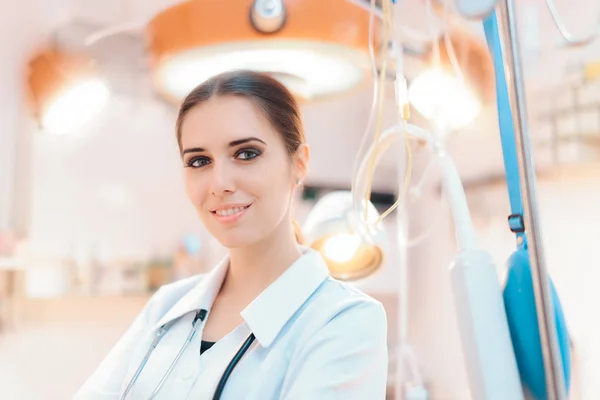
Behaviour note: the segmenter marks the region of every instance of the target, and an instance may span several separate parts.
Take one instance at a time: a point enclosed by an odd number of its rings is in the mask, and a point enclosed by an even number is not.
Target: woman
[[[304,139],[299,109],[290,92],[274,78],[248,71],[236,71],[213,77],[193,90],[182,103],[177,122],[177,137],[185,171],[186,192],[208,231],[229,251],[229,256],[208,274],[183,280],[164,286],[155,294],[127,332],[76,396],[77,399],[187,399],[230,399],[369,400],[385,398],[387,369],[386,318],[382,305],[348,285],[329,278],[327,267],[318,253],[300,246],[292,220],[292,198],[307,173],[309,150]]]

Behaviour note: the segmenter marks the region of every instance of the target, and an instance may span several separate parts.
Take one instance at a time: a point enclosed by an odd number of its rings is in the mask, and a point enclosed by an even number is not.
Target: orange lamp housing
[[[495,87],[493,63],[485,42],[471,34],[458,30],[453,30],[449,35],[451,49],[447,46],[447,42],[443,37],[439,42],[440,57],[441,65],[446,69],[452,71],[451,54],[452,50],[467,84],[476,94],[482,104],[489,104],[495,101]],[[430,54],[430,62],[433,63],[435,55]]]
[[[36,55],[29,63],[28,79],[29,97],[31,107],[42,127],[56,133],[67,133],[81,126],[90,120],[106,103],[108,96],[108,89],[100,79],[93,62],[90,58],[82,55],[64,53],[54,50],[47,50]]]
[[[221,0],[189,0],[173,6],[156,15],[149,23],[146,30],[152,61],[154,82],[158,92],[171,101],[178,103],[196,86],[211,76],[234,69],[250,69],[273,74],[300,98],[315,99],[344,93],[363,84],[369,73],[369,12],[345,0],[288,0],[283,2],[285,9],[285,23],[272,33],[261,33],[253,24],[250,17],[254,1],[250,0],[225,1]]]

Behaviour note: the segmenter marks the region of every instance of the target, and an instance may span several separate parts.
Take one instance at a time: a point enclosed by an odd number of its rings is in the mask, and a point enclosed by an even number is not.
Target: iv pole
[[[514,124],[515,140],[517,147],[517,153],[525,221],[525,227],[530,261],[542,352],[543,356],[547,396],[547,400],[566,400],[566,393],[561,354],[559,349],[552,301],[540,226],[537,196],[537,188],[532,149],[528,125],[522,66],[517,32],[514,0],[498,0],[501,16],[501,29],[504,41],[505,63],[505,72]]]

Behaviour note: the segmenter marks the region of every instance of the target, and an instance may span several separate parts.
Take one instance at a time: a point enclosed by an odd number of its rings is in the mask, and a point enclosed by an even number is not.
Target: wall
[[[128,100],[114,95],[108,108],[94,123],[74,135],[56,136],[41,132],[36,135],[33,148],[33,174],[31,242],[32,252],[41,257],[60,257],[72,255],[74,251],[89,247],[91,251],[113,257],[147,258],[164,256],[175,247],[178,240],[186,233],[202,234],[202,230],[191,206],[186,200],[183,187],[183,176],[171,122],[175,117],[174,112],[158,103]]]
[[[25,128],[24,113],[24,81],[26,77],[26,63],[32,52],[45,38],[46,33],[54,26],[64,20],[68,11],[65,6],[66,0],[59,0],[51,3],[35,0],[25,0],[20,2],[17,8],[11,0],[0,0],[0,34],[4,39],[0,51],[0,57],[3,61],[0,66],[0,86],[3,88],[0,97],[0,230],[17,229],[22,232],[26,229],[27,210],[20,208],[19,202],[26,199],[28,173],[27,164],[29,139]]]

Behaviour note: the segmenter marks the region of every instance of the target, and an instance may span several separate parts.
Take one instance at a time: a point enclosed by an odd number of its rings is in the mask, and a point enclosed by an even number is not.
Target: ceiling
[[[339,100],[320,101],[303,107],[307,136],[314,152],[308,184],[315,185],[348,186],[354,161],[366,128],[372,99],[372,90],[365,86]],[[141,38],[143,25],[153,14],[178,1],[170,0],[56,0],[50,2],[38,0],[25,0],[18,3],[23,8],[15,11],[17,19],[33,16],[38,30],[27,45],[2,51],[8,53],[29,51],[37,45],[33,41],[34,36],[39,42],[43,32],[50,33],[57,27],[84,22],[88,27],[107,28],[122,27],[128,32],[108,39],[114,42],[128,38]],[[521,21],[535,27],[522,30],[527,77],[532,100],[539,88],[558,82],[568,64],[590,58],[591,49],[598,50],[599,42],[593,47],[570,50],[557,50],[554,45],[558,36],[547,11],[543,9],[541,0],[519,1]],[[492,104],[470,126],[452,135],[447,142],[465,182],[478,182],[503,175],[503,168],[495,112]],[[163,129],[162,135],[172,135],[172,126],[176,111],[153,95],[147,80],[133,80],[119,73],[123,84],[137,83],[136,92],[129,88],[126,92],[138,94],[114,101],[105,113],[105,120],[100,124],[108,132],[119,132],[119,135],[136,134],[130,130],[138,129],[137,125],[117,121],[139,115],[147,122],[147,129]],[[396,18],[407,38],[427,37],[427,8],[422,0],[398,1],[396,8]],[[397,186],[396,164],[398,156],[390,154],[382,161],[375,178],[374,188],[380,190],[395,190]],[[565,0],[555,2],[564,15],[565,23],[579,33],[576,28],[593,26],[595,14],[590,12],[578,12]],[[110,45],[104,52],[128,66],[139,57],[126,46],[112,52]],[[384,126],[390,126],[394,120],[393,89],[388,84]],[[576,0],[586,7],[576,9],[600,9],[592,0]],[[144,55],[141,51],[138,62],[140,77],[146,72]],[[479,24],[463,23],[467,29],[481,36]],[[419,64],[408,58],[409,66],[407,74],[414,75]],[[535,133],[536,118],[531,117],[530,122]],[[426,124],[415,115],[414,122],[421,125]],[[529,109],[535,111],[536,102],[532,101]],[[42,6],[43,10],[31,11],[32,7]],[[162,113],[152,112],[157,107],[164,109]],[[2,0],[6,8],[11,0]],[[5,38],[15,33],[6,31]],[[418,162],[415,174],[419,174]]]
[[[312,147],[311,173],[307,183],[314,185],[327,185],[337,187],[348,187],[356,155],[366,128],[372,100],[372,90],[368,87],[364,87],[340,99],[321,101],[302,107],[308,141]],[[100,2],[93,0],[69,0],[71,21],[83,22],[90,26],[101,27],[124,27],[130,35],[141,35],[140,29],[149,18],[160,10],[176,2],[172,0],[131,0],[127,1],[111,0]],[[466,129],[459,137],[451,139],[450,143],[454,151],[461,153],[457,160],[459,168],[465,179],[474,179],[478,180],[487,175],[496,175],[502,171],[501,159],[493,119],[483,116],[474,126],[478,128]],[[414,21],[424,21],[427,16],[426,9],[421,1],[416,0],[411,2],[405,1],[397,7],[398,18],[408,33],[407,38],[424,37],[427,33],[422,24]],[[399,156],[390,153],[381,162],[374,180],[374,189],[386,191],[395,191],[397,187],[397,164]],[[387,96],[385,112],[385,126],[390,126],[394,120],[393,87],[390,83],[387,87]],[[406,74],[416,74],[415,66],[421,67],[418,62],[408,59],[409,67]],[[124,112],[114,103],[108,113],[120,114]],[[130,50],[121,56],[127,60],[131,60]],[[121,34],[110,39],[114,41],[128,36]],[[174,114],[167,113],[167,117],[174,121]],[[131,107],[145,107],[140,103]],[[160,126],[166,125],[161,122],[156,123]],[[473,164],[480,166],[474,170]]]
[[[148,80],[140,29],[149,16],[172,2],[165,0],[51,0],[20,0],[16,8],[13,0],[0,0],[0,30],[3,38],[13,38],[0,46],[0,59],[11,61],[0,63],[0,78],[3,89],[0,95],[0,229],[18,225],[31,234],[31,244],[41,254],[70,254],[75,246],[91,243],[117,253],[135,251],[144,253],[146,248],[162,246],[160,253],[167,254],[180,239],[182,232],[201,232],[192,208],[185,199],[174,137],[175,109],[158,98],[152,91]],[[132,31],[102,41],[94,50],[110,66],[111,82],[120,82],[109,107],[95,121],[76,135],[56,137],[29,128],[22,84],[29,55],[50,40],[57,40],[57,28],[71,26],[81,22],[88,31],[123,24]],[[365,87],[338,99],[303,105],[303,116],[313,155],[308,185],[348,188],[356,155],[366,128],[372,100],[371,89]],[[548,12],[538,12],[538,29],[524,29],[524,54],[529,98],[530,123],[534,136],[538,130],[537,109],[540,89],[561,82],[566,68],[573,63],[593,59],[600,53],[600,44],[567,51],[554,48],[558,35],[552,26]],[[448,137],[448,145],[467,186],[503,178],[502,158],[494,106],[490,106],[468,127]],[[426,10],[420,0],[402,0],[396,7],[396,17],[404,29],[412,28],[411,38],[426,33]],[[397,163],[399,154],[389,153],[376,171],[374,189],[380,191],[396,191],[398,187]],[[566,0],[555,1],[564,14],[566,24],[575,28],[593,26],[594,21],[588,10],[600,10],[593,0],[575,0],[582,5],[581,12],[566,9]],[[384,126],[389,126],[395,121],[392,86],[388,82]],[[419,181],[428,151],[414,147],[415,163],[413,182]],[[520,10],[539,7],[541,0],[518,1]],[[419,64],[408,58],[408,76],[414,75]],[[61,38],[81,42],[85,36],[80,33]],[[476,24],[466,24],[467,28],[480,35],[482,30]],[[413,114],[413,123],[424,126],[426,122]],[[537,19],[529,17],[525,19],[529,26]],[[35,133],[30,138],[24,131]]]

